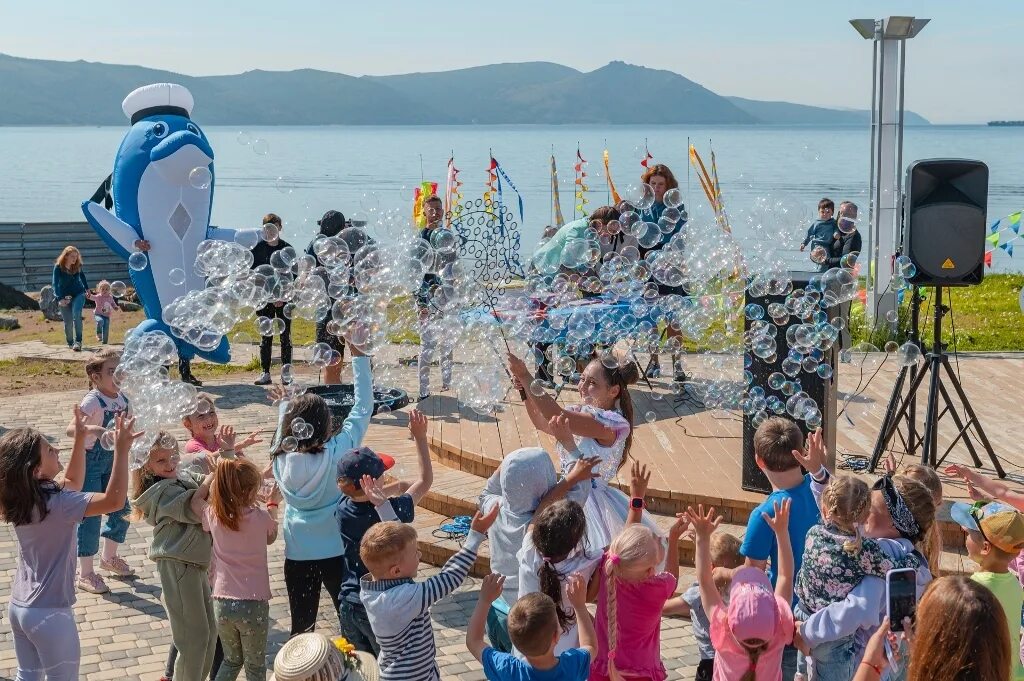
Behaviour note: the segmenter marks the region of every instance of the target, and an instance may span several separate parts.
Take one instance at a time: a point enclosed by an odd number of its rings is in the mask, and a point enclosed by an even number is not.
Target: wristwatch
[[[630,507],[634,509],[641,509],[645,508],[645,503],[643,498],[637,497],[633,497],[630,501]]]

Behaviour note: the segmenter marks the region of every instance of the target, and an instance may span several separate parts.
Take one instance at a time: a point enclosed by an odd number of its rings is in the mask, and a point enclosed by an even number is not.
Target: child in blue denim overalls
[[[86,450],[86,466],[83,492],[100,492],[105,489],[111,475],[113,460],[113,441],[103,435],[108,428],[112,430],[116,414],[129,410],[127,398],[121,393],[114,378],[114,372],[120,360],[120,354],[112,350],[105,350],[96,354],[86,365],[86,372],[92,388],[82,400],[80,407],[87,423]],[[117,555],[119,545],[124,542],[129,523],[127,517],[131,507],[127,501],[123,509],[106,515],[102,528],[99,516],[85,517],[77,529],[77,549],[79,561],[79,574],[76,584],[79,589],[92,593],[104,593],[110,590],[94,568],[94,557],[99,553],[101,536],[105,539],[99,567],[118,577],[129,577],[135,574],[125,560]],[[74,426],[73,421],[69,426],[69,432]]]

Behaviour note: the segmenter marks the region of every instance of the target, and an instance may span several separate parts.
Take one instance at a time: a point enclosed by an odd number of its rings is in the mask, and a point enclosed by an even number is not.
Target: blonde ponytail
[[[618,555],[609,552],[605,565],[605,576],[607,588],[606,593],[607,637],[609,649],[608,656],[608,675],[611,681],[625,681],[617,669],[614,660],[617,647],[617,589],[618,573],[617,566],[620,559]]]
[[[863,538],[860,525],[858,524],[854,526],[855,538],[851,540],[844,541],[843,546],[843,551],[852,557],[856,557],[860,552],[863,546]]]

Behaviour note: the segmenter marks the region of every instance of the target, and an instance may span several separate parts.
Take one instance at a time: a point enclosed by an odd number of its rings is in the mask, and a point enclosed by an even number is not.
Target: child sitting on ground
[[[1015,652],[1012,679],[1020,681],[1024,678],[1024,670],[1019,653],[1021,634],[1020,618],[1024,604],[1024,591],[1017,577],[1009,568],[1024,548],[1024,516],[1013,507],[1003,502],[977,502],[973,505],[961,502],[952,505],[951,516],[966,532],[965,544],[969,557],[978,564],[980,569],[971,575],[972,580],[987,587],[996,597],[1004,611],[1009,629],[1011,648]]]
[[[484,626],[491,603],[501,595],[505,576],[490,573],[483,581],[478,602],[467,627],[466,645],[475,658],[482,663],[486,678],[501,681],[526,681],[537,679],[552,681],[584,681],[589,678],[590,666],[598,645],[594,624],[586,607],[587,583],[580,574],[570,576],[567,586],[567,596],[576,611],[580,634],[580,647],[566,650],[556,656],[554,652],[561,633],[555,602],[543,593],[528,594],[514,604],[508,613],[508,631],[513,644],[526,660],[484,645]]]
[[[113,312],[119,309],[115,300],[111,293],[110,282],[103,280],[97,284],[97,292],[94,294],[87,291],[85,297],[95,303],[94,313],[97,341],[103,344],[109,343],[109,333],[111,316]]]
[[[82,492],[100,492],[106,488],[113,471],[113,445],[109,431],[117,415],[129,412],[128,398],[120,391],[114,376],[121,354],[109,348],[95,354],[84,366],[91,388],[80,403],[79,408],[85,420],[85,477]],[[97,594],[109,592],[109,588],[94,567],[94,559],[100,548],[100,537],[104,540],[100,564],[101,568],[118,577],[134,577],[134,571],[118,553],[119,546],[124,543],[129,524],[127,517],[131,510],[127,500],[121,509],[108,513],[102,527],[99,515],[85,517],[77,528],[77,551],[79,562],[79,574],[76,584],[79,590]],[[69,436],[74,435],[75,420],[73,417],[66,430]]]
[[[233,442],[235,438],[234,429],[229,426],[220,426],[213,396],[206,393],[198,393],[196,410],[182,420],[182,424],[191,436],[185,446],[181,464],[184,469],[191,469],[198,474],[209,475],[215,469],[220,453],[228,448],[225,445],[225,436],[229,434]],[[233,453],[244,456],[244,449],[262,441],[257,430],[232,447]]]
[[[597,617],[598,651],[591,666],[591,679],[598,681],[618,681],[622,679],[649,679],[653,681],[664,681],[667,677],[660,650],[660,630],[662,609],[678,585],[678,543],[687,523],[685,514],[680,514],[667,533],[667,551],[663,544],[663,539],[641,522],[642,504],[632,504],[624,528],[613,540],[602,558],[602,566],[591,581],[589,591],[597,596]],[[630,487],[634,499],[644,500],[649,479],[647,469],[634,465]],[[665,566],[663,572],[657,572],[660,564]]]
[[[351,450],[343,455],[337,466],[338,486],[343,495],[337,505],[337,520],[341,535],[345,562],[339,602],[340,633],[357,649],[377,655],[380,649],[360,599],[360,580],[368,571],[359,556],[360,542],[368,530],[383,519],[408,523],[413,521],[416,506],[429,490],[433,480],[433,471],[427,441],[427,417],[415,408],[409,414],[409,430],[416,444],[420,476],[401,496],[389,497],[377,480],[396,463],[392,457],[377,453],[366,447]]]
[[[710,553],[710,537],[722,519],[716,518],[713,507],[705,513],[703,504],[696,510],[688,508],[686,515],[696,535],[696,563],[703,607],[710,617],[712,642],[716,652],[713,678],[717,681],[781,681],[783,651],[793,640],[794,620],[790,605],[793,592],[794,556],[789,537],[791,498],[773,502],[771,515],[763,511],[762,521],[776,534],[778,558],[776,569],[777,579],[774,590],[768,576],[758,567],[743,567],[734,571],[726,606],[713,580]]]
[[[661,613],[666,616],[681,616],[690,619],[693,633],[701,657],[695,677],[696,681],[711,681],[713,674],[715,652],[710,637],[710,625],[708,616],[701,603],[699,584],[695,581],[680,597],[669,599]],[[741,541],[733,535],[725,532],[715,532],[710,539],[710,553],[714,579],[720,593],[726,599],[733,569],[742,565],[743,559],[740,553]]]
[[[430,616],[430,606],[453,591],[463,582],[476,558],[478,549],[498,513],[496,506],[487,516],[477,512],[471,522],[470,531],[461,549],[446,562],[440,573],[422,582],[414,582],[421,555],[417,545],[417,532],[412,526],[391,521],[378,523],[368,530],[361,541],[360,557],[370,573],[362,578],[360,597],[381,650],[379,657],[381,681],[441,681],[436,659],[436,648]]]
[[[205,499],[209,492],[209,479],[178,470],[180,459],[177,442],[168,433],[160,433],[142,466],[132,471],[133,493],[132,497],[133,519],[144,519],[154,528],[149,558],[156,562],[173,643],[178,652],[173,677],[177,681],[202,681],[211,672],[217,640],[217,625],[211,598],[211,589],[207,574],[211,559],[212,541],[210,535],[203,531],[202,518],[193,511],[193,497],[197,495]]]

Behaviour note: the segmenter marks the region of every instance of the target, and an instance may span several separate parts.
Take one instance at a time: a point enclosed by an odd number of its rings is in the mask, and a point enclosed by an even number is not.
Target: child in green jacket
[[[196,498],[206,499],[209,489],[208,478],[177,470],[180,458],[177,442],[169,434],[161,433],[143,465],[133,471],[133,518],[146,520],[154,529],[149,557],[156,562],[174,645],[178,651],[174,672],[174,681],[201,681],[209,675],[212,666],[217,638],[217,628],[212,605],[211,592],[207,574],[211,558],[212,540],[202,527],[202,519],[194,510]]]

